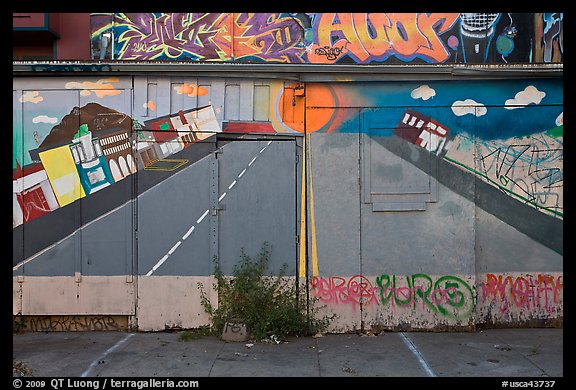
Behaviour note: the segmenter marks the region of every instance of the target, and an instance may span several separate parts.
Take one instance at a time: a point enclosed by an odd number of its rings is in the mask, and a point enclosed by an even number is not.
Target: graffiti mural
[[[97,59],[192,61],[302,63],[336,64],[405,63],[439,64],[444,63],[505,63],[562,62],[563,50],[563,13],[528,14],[515,13],[130,13],[98,14],[91,14],[92,58]]]
[[[563,13],[542,13],[540,14],[536,14],[535,22],[536,26],[536,44],[535,49],[536,61],[543,62],[553,62],[563,58]]]
[[[438,315],[452,319],[465,319],[472,315],[475,305],[475,292],[469,283],[458,277],[449,275],[434,278],[425,274],[416,274],[409,276],[382,274],[373,279],[362,275],[358,275],[348,278],[337,276],[327,277],[313,277],[310,281],[311,290],[321,303],[333,306],[345,305],[357,310],[361,304],[366,308],[374,305],[386,308],[381,310],[393,311],[397,309],[409,309],[415,311],[431,312]]]
[[[123,100],[124,91],[118,88],[119,78],[108,78],[95,81],[66,81],[60,91],[24,91],[18,101],[26,113],[15,122],[13,142],[13,227],[21,225],[56,209],[70,204],[133,175],[140,170],[155,171],[175,171],[188,163],[186,159],[170,160],[170,156],[222,132],[241,133],[247,132],[268,133],[276,132],[270,124],[241,121],[224,121],[216,117],[222,108],[215,108],[211,102],[199,106],[195,99],[208,95],[208,90],[193,83],[174,84],[173,91],[189,100],[191,106],[163,116],[134,118],[126,113],[132,111],[132,107],[126,106]],[[157,109],[155,99],[149,99],[142,105],[145,110],[153,114]],[[78,105],[78,90],[82,100],[86,104]]]
[[[310,285],[315,295],[322,303],[333,304],[349,304],[354,309],[358,308],[362,301],[362,305],[378,304],[378,299],[376,295],[377,288],[373,287],[371,282],[365,277],[361,275],[357,275],[349,278],[345,278],[337,276],[326,278],[315,276],[310,281]]]
[[[546,131],[535,134],[526,140],[516,138],[500,141],[477,141],[474,148],[475,154],[473,159],[463,157],[460,151],[475,142],[468,137],[461,135],[454,139],[451,150],[446,154],[446,159],[473,172],[487,182],[516,198],[531,205],[541,211],[561,218],[563,214],[563,154],[562,127],[558,126]]]
[[[38,115],[31,120],[35,135],[34,141],[24,133],[16,136],[28,142],[14,142],[15,183],[31,183],[25,179],[28,172],[34,173],[34,183],[39,183],[29,188],[22,188],[14,193],[18,202],[14,204],[14,227],[31,220],[40,215],[39,211],[47,212],[67,205],[77,200],[109,186],[136,172],[136,166],[131,140],[134,121],[127,115],[94,102],[81,107],[75,106],[67,114]],[[43,100],[43,94],[35,91],[23,93],[23,97],[34,95],[38,104]],[[49,102],[45,103],[46,110],[51,110]],[[39,139],[40,131],[44,134],[43,139]],[[49,120],[36,120],[39,118],[52,118]],[[105,95],[96,90],[96,94]],[[41,126],[44,122],[49,126]],[[26,128],[31,123],[25,123]],[[56,119],[61,115],[61,120]]]
[[[362,83],[351,85],[334,84],[330,85],[311,83],[306,85],[307,108],[314,109],[314,117],[306,120],[310,132],[331,133],[354,131],[353,123],[361,121],[358,110],[335,110],[334,107],[353,107],[359,104],[364,106],[368,115],[380,124],[378,130],[365,128],[359,130],[375,137],[396,137],[421,148],[473,174],[521,202],[528,204],[542,212],[561,219],[563,214],[563,102],[561,85],[511,81],[501,82],[482,82],[482,88],[473,87],[476,83],[471,81],[463,83],[396,83],[384,92],[378,91],[372,83]],[[277,109],[279,126],[294,131],[302,132],[301,127],[283,119],[288,117],[292,121],[298,110],[283,106]]]
[[[544,274],[499,274],[487,273],[478,284],[478,294],[479,310],[482,316],[518,319],[542,318],[553,317],[563,314],[563,275],[558,273]]]
[[[279,79],[225,78],[158,75],[110,77],[70,76],[14,79],[13,188],[14,276],[73,276],[79,280],[96,275],[136,275],[143,279],[210,276],[209,255],[214,248],[215,216],[232,214],[233,208],[245,210],[252,226],[272,220],[274,233],[287,228],[294,268],[294,277],[308,278],[310,294],[329,309],[336,309],[351,324],[364,323],[397,326],[407,322],[424,328],[471,325],[474,321],[504,322],[563,317],[563,275],[561,271],[563,206],[563,87],[561,78],[347,82],[296,82]],[[264,20],[262,14],[208,14],[191,25],[189,14],[115,14],[131,26],[113,25],[125,45],[113,49],[134,56],[183,58],[193,52],[213,59],[303,62],[310,61],[310,46],[323,44],[314,50],[320,61],[371,63],[390,60],[447,61],[454,53],[445,34],[453,35],[460,45],[461,16],[430,14],[360,17],[348,14],[273,14]],[[366,182],[364,167],[387,177],[381,188],[420,178],[418,169],[425,172],[426,190],[434,178],[437,192],[418,210],[377,209],[359,192]],[[93,312],[89,318],[39,317],[30,326],[37,330],[114,329],[114,322]],[[494,23],[490,48],[510,62],[514,56],[497,26],[514,21],[514,49],[521,33],[519,16],[502,14]],[[397,33],[409,38],[418,32],[430,48],[389,45],[378,48],[377,34],[384,34],[392,21]],[[351,261],[330,259],[330,245],[357,245],[359,257]],[[171,22],[173,40],[160,46],[143,27],[146,20],[157,30]],[[409,272],[387,268],[382,264],[399,259],[412,261]],[[247,219],[239,217],[228,225],[217,226],[239,235]],[[274,198],[268,194],[280,175],[289,182]],[[551,36],[549,58],[557,58],[562,39]],[[182,46],[183,25],[199,46]],[[257,214],[243,202],[247,193],[256,200]],[[374,161],[361,152],[369,141],[374,148]],[[291,206],[285,214],[269,217],[281,204]],[[236,39],[208,39],[234,30]],[[523,253],[536,249],[532,258],[514,253],[524,243]],[[476,260],[485,274],[473,275]],[[350,203],[340,203],[342,194],[352,197]],[[507,266],[520,272],[498,273]],[[295,23],[305,31],[291,31]],[[534,273],[521,272],[522,264]],[[550,15],[550,32],[556,20]],[[315,41],[319,33],[327,42]],[[338,225],[338,233],[326,227]]]
[[[133,60],[176,60],[227,61],[248,60],[299,63],[304,61],[299,57],[304,53],[301,43],[303,36],[302,26],[289,14],[272,14],[250,13],[230,14],[188,13],[155,14],[145,13],[114,14],[112,21],[109,16],[96,14],[92,15],[93,38],[103,36],[109,39],[114,33],[114,40],[102,46],[102,38],[99,45],[100,56],[104,55],[110,44],[119,45],[114,54],[118,59]]]
[[[418,318],[418,321],[435,322],[440,318],[451,321],[468,321],[478,314],[487,322],[497,322],[518,321],[542,318],[554,318],[563,315],[563,273],[520,274],[516,273],[490,273],[482,275],[475,282],[473,277],[449,275],[435,276],[420,273],[411,275],[382,274],[374,277],[359,275],[349,277],[335,276],[310,278],[311,292],[321,305],[325,305],[328,309],[343,314],[342,308],[348,308],[352,311],[360,311],[360,305],[371,321],[376,321],[382,315],[393,323],[401,319]]]

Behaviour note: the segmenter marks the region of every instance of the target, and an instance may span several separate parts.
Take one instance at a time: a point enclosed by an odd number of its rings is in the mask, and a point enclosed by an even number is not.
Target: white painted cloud
[[[41,97],[38,91],[27,91],[23,92],[22,97],[18,100],[21,102],[27,102],[36,104],[44,100],[42,96]]]
[[[49,123],[54,124],[59,120],[55,117],[49,117],[45,115],[41,115],[33,118],[32,121],[34,123]]]
[[[524,90],[517,93],[514,99],[510,99],[506,100],[505,104],[505,108],[510,110],[515,109],[522,108],[530,104],[539,104],[546,95],[546,93],[538,90],[535,86],[527,86]]]
[[[560,113],[558,117],[556,119],[555,124],[558,126],[563,125],[563,113],[564,112]]]
[[[427,100],[432,97],[436,95],[436,94],[435,90],[431,88],[427,85],[422,85],[412,91],[411,93],[411,97],[415,99],[419,99],[420,98],[424,100]]]
[[[483,103],[479,103],[471,99],[467,99],[462,101],[458,100],[453,103],[451,108],[454,114],[458,116],[461,116],[469,114],[474,115],[478,117],[485,115],[487,112],[487,110]]]

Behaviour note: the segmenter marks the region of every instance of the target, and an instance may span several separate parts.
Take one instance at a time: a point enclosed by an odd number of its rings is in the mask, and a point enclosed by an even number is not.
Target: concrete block
[[[249,340],[249,333],[248,328],[246,324],[241,322],[234,322],[226,322],[222,334],[222,338],[224,341],[241,342]]]

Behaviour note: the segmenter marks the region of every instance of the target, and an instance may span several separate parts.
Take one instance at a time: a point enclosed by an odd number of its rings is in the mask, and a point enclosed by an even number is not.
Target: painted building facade
[[[135,328],[141,330],[200,327],[210,322],[200,303],[199,283],[213,285],[214,258],[230,274],[242,250],[254,255],[265,242],[271,244],[273,270],[283,266],[323,309],[337,316],[330,329],[335,332],[377,329],[408,330],[474,329],[480,326],[563,326],[563,145],[562,14],[338,14],[91,14],[93,58],[104,62],[14,64],[13,103],[13,314],[26,317],[31,330]]]

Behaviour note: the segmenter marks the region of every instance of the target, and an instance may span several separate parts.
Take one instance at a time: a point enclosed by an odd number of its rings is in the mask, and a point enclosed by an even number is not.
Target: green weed
[[[307,336],[316,334],[325,330],[334,316],[318,316],[319,307],[315,305],[313,299],[309,302],[299,294],[294,278],[287,277],[285,273],[287,267],[285,263],[276,276],[266,274],[271,254],[268,243],[264,242],[261,250],[253,259],[242,250],[239,262],[234,266],[233,276],[224,276],[216,259],[214,273],[217,283],[214,288],[218,295],[218,304],[216,309],[210,302],[202,283],[198,283],[201,295],[201,301],[204,308],[211,318],[213,335],[221,335],[227,321],[242,321],[248,326],[252,340],[262,340],[273,336],[282,338],[288,336]]]
[[[179,333],[178,338],[179,341],[183,341],[185,342],[199,339],[204,336],[212,334],[210,328],[205,327],[201,327],[196,329],[185,330]]]

